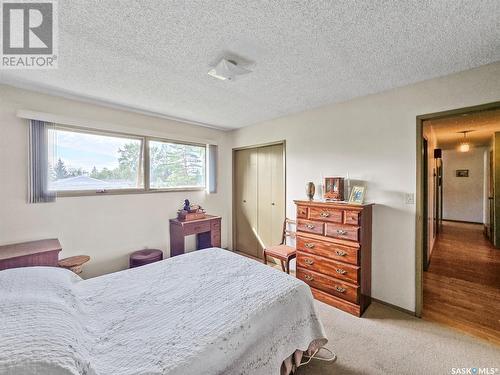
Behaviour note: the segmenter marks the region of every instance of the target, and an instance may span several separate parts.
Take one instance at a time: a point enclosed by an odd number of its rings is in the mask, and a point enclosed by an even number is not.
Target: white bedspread
[[[321,344],[326,343],[325,334],[314,307],[311,292],[303,282],[257,262],[221,249],[212,248],[203,250],[133,269],[85,280],[64,269],[36,267],[0,271],[0,374],[80,374],[91,375],[166,374],[173,375],[248,374],[262,375],[279,374],[282,361],[296,350],[307,350],[311,342],[318,339]]]

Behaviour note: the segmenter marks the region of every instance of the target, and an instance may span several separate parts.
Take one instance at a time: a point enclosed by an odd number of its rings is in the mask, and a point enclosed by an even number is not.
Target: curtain
[[[208,169],[209,173],[208,178],[208,193],[217,193],[217,162],[218,146],[210,144],[208,147],[208,165],[209,165]]]
[[[51,158],[53,154],[54,144],[53,140],[54,134],[54,124],[36,120],[30,120],[29,125],[29,173],[28,196],[28,203],[54,202],[56,197],[55,192],[49,190],[49,169],[52,162]]]

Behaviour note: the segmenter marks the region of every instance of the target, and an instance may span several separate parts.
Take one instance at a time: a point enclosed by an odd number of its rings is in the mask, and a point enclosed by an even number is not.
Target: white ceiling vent
[[[228,60],[223,58],[215,67],[209,70],[208,74],[213,77],[222,80],[234,80],[237,76],[246,74],[252,72],[245,68],[240,66],[233,60]]]

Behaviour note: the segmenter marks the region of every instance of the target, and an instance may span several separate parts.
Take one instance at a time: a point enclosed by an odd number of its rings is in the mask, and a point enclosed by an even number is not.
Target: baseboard
[[[442,220],[442,221],[447,222],[463,223],[468,224],[477,224],[484,225],[484,223],[482,222],[463,221],[461,220],[443,219]]]
[[[413,311],[405,309],[396,305],[371,297],[372,302],[376,302],[378,303],[394,309],[407,314],[415,317],[416,315],[417,314]]]

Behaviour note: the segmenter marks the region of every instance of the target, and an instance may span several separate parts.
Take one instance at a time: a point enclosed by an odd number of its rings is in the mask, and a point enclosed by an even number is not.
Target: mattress
[[[300,280],[252,260],[218,248],[209,248],[140,267],[85,280],[65,269],[42,267],[19,268],[0,272],[0,374],[77,374],[94,375],[117,374],[123,375],[142,374],[196,375],[203,374],[280,374],[283,362],[297,351],[307,351],[312,345],[317,347],[326,344],[325,333],[314,306],[310,288]]]

